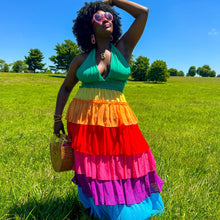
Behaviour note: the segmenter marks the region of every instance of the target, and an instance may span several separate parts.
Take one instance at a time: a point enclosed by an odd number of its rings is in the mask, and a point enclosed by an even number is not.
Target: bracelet
[[[54,118],[60,118],[61,120],[62,116],[63,115],[54,115]]]
[[[54,121],[54,123],[62,122],[62,119],[60,118],[55,118]]]
[[[56,123],[62,121],[62,115],[54,115],[54,122]]]
[[[62,120],[55,120],[54,123],[62,122]]]
[[[56,121],[57,120],[61,120],[63,119],[58,117],[53,119]]]
[[[54,118],[54,121],[61,121],[63,119],[59,118]]]

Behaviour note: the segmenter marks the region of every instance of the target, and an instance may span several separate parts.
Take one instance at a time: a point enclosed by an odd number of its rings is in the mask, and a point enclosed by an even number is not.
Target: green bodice
[[[123,92],[124,87],[130,74],[130,67],[124,57],[118,49],[112,44],[111,45],[111,54],[110,69],[107,77],[104,79],[101,75],[98,69],[95,56],[96,56],[96,50],[94,49],[91,51],[85,60],[82,64],[78,69],[76,74],[78,79],[82,82],[82,83],[81,87],[92,88],[97,88],[110,89],[117,90]]]

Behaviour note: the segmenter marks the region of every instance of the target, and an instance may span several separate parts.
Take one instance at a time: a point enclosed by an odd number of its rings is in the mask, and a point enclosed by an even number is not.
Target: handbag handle
[[[64,134],[60,134],[59,138],[62,138],[68,141],[72,141],[71,140],[68,135]]]
[[[64,134],[59,134],[59,136],[55,134],[54,134],[52,138],[52,140],[56,140],[57,138],[61,140],[62,139],[66,140],[67,141],[71,142],[71,140],[68,135]]]

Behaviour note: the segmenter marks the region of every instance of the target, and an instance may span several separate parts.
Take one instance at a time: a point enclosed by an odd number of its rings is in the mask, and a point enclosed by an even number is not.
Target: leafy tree
[[[153,62],[148,70],[147,79],[150,81],[162,82],[166,82],[169,77],[169,73],[168,71],[166,62],[165,62],[161,60],[157,60]]]
[[[187,76],[195,77],[194,76],[196,75],[196,67],[195,66],[191,66],[188,71]]]
[[[12,68],[13,71],[18,73],[19,72],[27,72],[27,67],[25,62],[20,60],[17,60],[17,61],[13,63]]]
[[[172,76],[177,76],[178,74],[178,70],[173,68],[169,68],[171,69],[168,69],[168,71],[171,77]]]
[[[149,59],[147,57],[139,56],[136,60],[131,66],[132,78],[137,81],[145,81],[146,79],[147,71],[149,67]]]
[[[69,67],[70,64],[74,57],[79,54],[83,52],[78,48],[77,44],[70,40],[65,40],[65,43],[62,43],[60,46],[59,42],[55,47],[55,50],[57,55],[55,56],[51,56],[49,59],[53,62],[55,66],[54,68],[55,70],[59,70],[68,71]]]
[[[1,59],[0,60],[0,71],[2,71],[4,67],[5,63],[5,61]]]
[[[178,76],[185,76],[184,72],[183,71],[179,71],[177,75]]]
[[[203,77],[208,77],[209,75],[209,70],[205,68],[199,67],[197,70],[197,74]]]
[[[36,70],[43,70],[44,66],[46,65],[42,63],[42,61],[44,58],[42,52],[38,49],[30,49],[29,54],[29,56],[25,56],[25,62],[28,66],[28,70],[33,71],[35,74]]]
[[[220,77],[220,74],[218,74],[217,77]]]
[[[132,53],[129,63],[130,61],[130,67],[133,68],[134,63],[135,65],[134,55]]]
[[[2,71],[5,72],[9,72],[9,65],[6,63],[5,63],[3,68]]]
[[[203,67],[199,67],[197,70],[197,74],[203,77],[215,77],[216,75],[216,73],[213,69],[212,71],[209,65],[204,65]]]
[[[210,73],[210,77],[216,77],[216,73],[213,69]]]
[[[49,68],[45,68],[44,71],[44,73],[51,74],[52,74],[51,70]]]

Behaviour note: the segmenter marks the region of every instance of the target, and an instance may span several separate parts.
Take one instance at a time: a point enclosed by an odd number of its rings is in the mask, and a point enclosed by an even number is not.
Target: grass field
[[[150,84],[142,82],[135,82],[129,81],[124,91],[128,102],[139,120],[139,126],[150,146],[157,163],[157,172],[165,183],[161,195],[165,205],[165,212],[161,218],[157,217],[153,219],[219,219],[220,213],[219,183],[220,151],[220,78],[201,78],[171,77],[166,84]],[[53,130],[53,117],[57,93],[64,78],[40,74],[24,74],[0,73],[0,133],[0,219],[78,219],[84,210],[77,197],[76,187],[71,182],[74,172],[55,173],[51,167],[49,151],[49,143]],[[68,103],[77,91],[76,87],[72,93]]]

